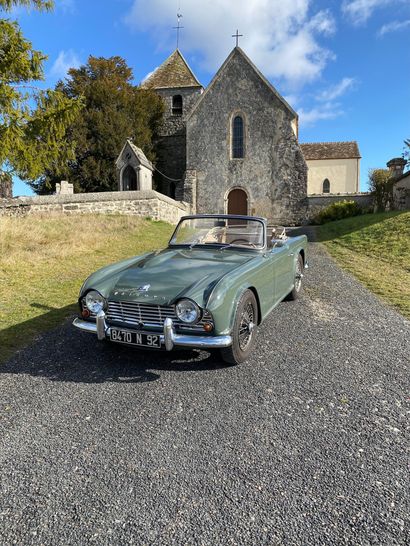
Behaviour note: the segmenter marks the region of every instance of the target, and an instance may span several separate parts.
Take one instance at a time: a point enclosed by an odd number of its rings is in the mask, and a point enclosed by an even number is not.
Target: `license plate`
[[[154,348],[160,348],[161,346],[160,335],[143,333],[111,328],[110,331],[110,340],[116,342],[139,346],[149,347]]]

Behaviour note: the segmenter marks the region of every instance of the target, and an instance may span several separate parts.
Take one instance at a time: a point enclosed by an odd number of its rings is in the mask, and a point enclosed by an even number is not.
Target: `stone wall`
[[[14,198],[0,201],[0,216],[22,216],[39,213],[89,214],[93,213],[133,215],[152,218],[156,220],[162,220],[175,225],[183,215],[189,214],[189,206],[154,191],[130,191],[128,192],[112,192],[88,193],[69,195],[57,195]]]
[[[345,193],[347,194],[331,194],[312,196],[308,196],[308,202],[309,206],[308,211],[308,219],[312,219],[318,212],[333,203],[344,201],[354,201],[364,208],[368,208],[373,210],[373,197],[370,193],[352,194]]]

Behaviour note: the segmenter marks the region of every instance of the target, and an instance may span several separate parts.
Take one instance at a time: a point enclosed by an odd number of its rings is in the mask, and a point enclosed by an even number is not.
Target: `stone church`
[[[273,222],[288,224],[303,222],[307,215],[308,166],[298,141],[298,115],[239,47],[235,47],[205,90],[199,82],[178,49],[142,83],[142,87],[155,90],[165,101],[164,122],[159,136],[157,161],[154,167],[131,141],[127,142],[117,161],[120,190],[147,188],[147,180],[143,185],[139,180],[140,173],[154,170],[155,187],[159,191],[175,199],[189,203],[193,212],[247,214],[264,216]]]

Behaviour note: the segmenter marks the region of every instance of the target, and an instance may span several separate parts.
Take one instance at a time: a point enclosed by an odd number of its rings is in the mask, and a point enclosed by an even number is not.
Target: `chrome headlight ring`
[[[94,290],[89,290],[83,299],[87,308],[91,313],[98,314],[102,310],[106,308],[107,304],[106,300],[98,291]]]
[[[176,303],[175,307],[175,311],[176,315],[181,322],[188,324],[195,324],[200,320],[201,316],[201,310],[199,306],[192,300],[187,298],[183,298]]]

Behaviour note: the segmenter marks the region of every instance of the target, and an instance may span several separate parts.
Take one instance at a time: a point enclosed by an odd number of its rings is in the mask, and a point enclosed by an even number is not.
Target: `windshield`
[[[236,247],[260,249],[264,248],[264,225],[262,221],[254,219],[205,217],[183,219],[177,228],[170,242],[171,245],[185,245],[189,246],[202,245],[217,245],[225,247]]]

